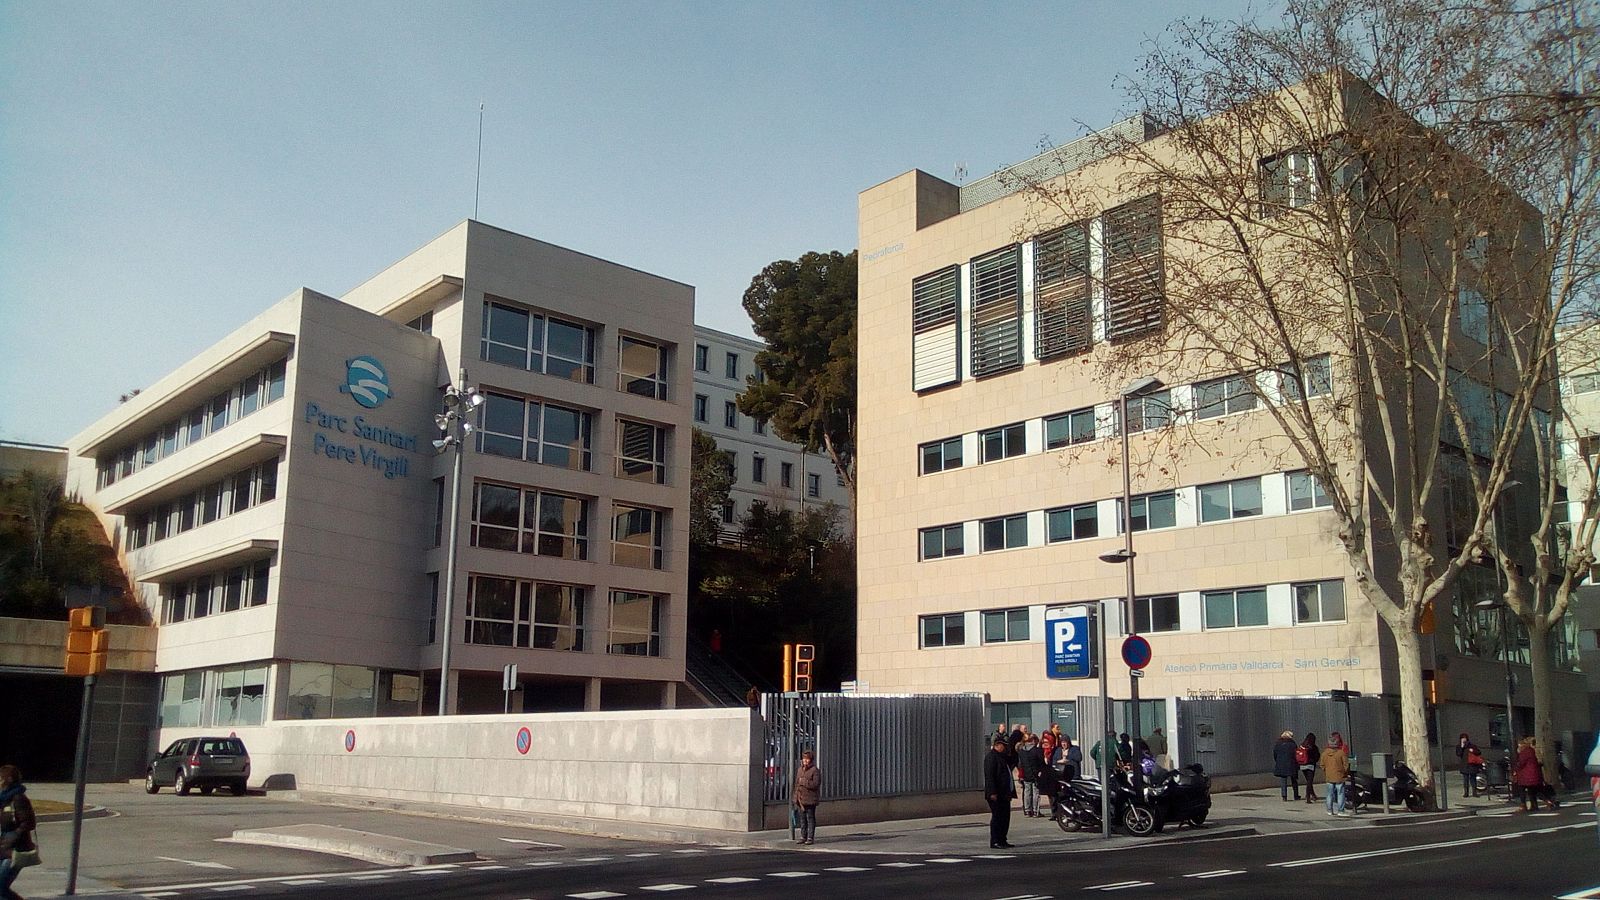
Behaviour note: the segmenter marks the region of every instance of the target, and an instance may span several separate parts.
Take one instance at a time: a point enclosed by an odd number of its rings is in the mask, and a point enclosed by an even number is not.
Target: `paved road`
[[[1373,893],[1405,897],[1496,898],[1557,897],[1600,889],[1600,854],[1592,810],[1569,807],[1553,814],[1478,817],[1430,824],[1290,834],[1148,846],[1111,851],[1078,850],[1048,855],[970,854],[893,856],[816,847],[792,852],[620,844],[606,852],[564,847],[531,859],[503,858],[465,865],[410,869],[330,870],[325,874],[229,884],[226,880],[143,889],[148,897],[344,897],[359,889],[363,900],[425,896],[490,900],[675,896],[728,900],[778,897],[880,900],[884,895],[983,900],[1025,900],[1110,893],[1155,897],[1246,897]]]

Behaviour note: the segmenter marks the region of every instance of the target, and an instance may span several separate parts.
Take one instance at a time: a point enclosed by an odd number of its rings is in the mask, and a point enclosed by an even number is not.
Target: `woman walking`
[[[795,777],[795,783],[792,795],[792,802],[798,812],[799,836],[796,842],[803,844],[814,844],[814,836],[816,823],[816,809],[820,801],[821,770],[816,766],[813,750],[804,750],[801,756],[801,766]]]
[[[1514,767],[1513,783],[1518,787],[1521,796],[1520,807],[1522,812],[1532,812],[1536,810],[1540,799],[1545,796],[1545,786],[1542,767],[1534,745],[1534,738],[1530,736],[1519,741]],[[1545,801],[1549,809],[1555,809],[1557,805],[1552,793]]]
[[[1286,802],[1290,800],[1289,792],[1292,784],[1296,801],[1300,800],[1299,779],[1300,769],[1296,761],[1297,746],[1291,731],[1285,729],[1274,743],[1272,750],[1274,761],[1274,775],[1280,779],[1280,793],[1282,801]]]
[[[39,863],[39,855],[33,836],[36,826],[36,819],[18,768],[12,765],[0,766],[0,897],[4,900],[23,900],[11,888],[21,868]]]
[[[1314,733],[1307,733],[1304,739],[1296,749],[1296,761],[1301,773],[1302,780],[1305,786],[1306,795],[1305,802],[1309,804],[1317,801],[1313,786],[1317,768],[1319,764],[1321,751],[1319,747]]]

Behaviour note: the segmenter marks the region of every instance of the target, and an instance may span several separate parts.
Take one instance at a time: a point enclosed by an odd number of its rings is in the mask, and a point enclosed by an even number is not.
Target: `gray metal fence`
[[[1326,698],[1244,698],[1177,701],[1179,745],[1182,763],[1200,762],[1211,775],[1236,775],[1272,772],[1272,745],[1282,731],[1290,730],[1299,741],[1308,732],[1316,733],[1319,746],[1325,747],[1330,732],[1340,731],[1362,761],[1370,754],[1392,751],[1387,703],[1381,697],[1366,697],[1350,700],[1349,705]]]
[[[764,722],[765,801],[782,803],[789,799],[789,778],[802,751],[812,749],[823,772],[823,800],[848,799],[981,789],[983,748],[977,737],[985,731],[986,717],[982,694],[925,695],[807,694],[798,696],[766,695],[761,699]]]

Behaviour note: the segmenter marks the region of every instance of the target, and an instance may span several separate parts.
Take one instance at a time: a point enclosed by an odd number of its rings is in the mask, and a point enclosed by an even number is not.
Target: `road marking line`
[[[625,894],[600,890],[602,891],[594,891],[568,894],[566,896],[580,900],[604,900],[604,898],[612,898],[624,896]]]
[[[703,849],[678,849],[670,852],[681,854],[698,854],[708,852]]]
[[[1086,890],[1099,890],[1120,889],[1120,888],[1140,885],[1148,883],[1138,880],[1128,881],[1091,886],[1084,888]]]
[[[1048,895],[1024,894],[1026,895],[1016,895],[1011,897],[999,898],[995,900],[1048,900]]]
[[[440,869],[416,869],[412,870],[409,870],[408,874],[417,875],[430,875],[449,874],[448,870]]]
[[[471,866],[468,868],[472,871],[478,871],[499,870],[508,869],[510,866],[502,865],[480,865],[478,866]]]
[[[234,867],[222,863],[210,861],[196,861],[162,856],[158,856],[157,859],[181,863],[192,867],[229,870],[234,870]]]
[[[522,863],[527,867],[547,867],[560,865],[560,861],[530,861]]]
[[[614,857],[608,856],[594,856],[590,857],[585,857],[576,859],[577,862],[597,862],[610,860]]]
[[[508,838],[502,837],[497,839],[509,843],[525,845],[547,847],[561,849],[564,845],[517,838]]]
[[[694,889],[696,885],[672,883],[663,883],[655,885],[641,886],[640,890],[659,892],[669,892],[683,890]]]
[[[216,892],[233,892],[250,890],[254,888],[254,885],[242,884],[240,885],[232,885],[215,887],[210,890]]]
[[[296,886],[307,886],[321,884],[325,884],[326,881],[319,879],[295,879],[282,882],[284,884]]]
[[[1219,877],[1225,877],[1242,874],[1246,874],[1244,870],[1220,870],[1222,871],[1185,876],[1185,877],[1209,879]]]
[[[975,855],[974,858],[981,859],[985,859],[1002,860],[1015,858],[1015,855],[991,854],[985,855]]]
[[[964,863],[970,861],[969,859],[961,858],[943,857],[945,858],[935,858],[927,860],[927,862],[934,863],[949,864]]]
[[[919,867],[924,863],[902,862],[891,862],[887,863],[880,863],[878,867],[904,868]]]
[[[148,898],[160,898],[178,896],[179,892],[174,891],[172,892],[145,893],[141,896]]]
[[[789,871],[787,872],[782,872],[768,873],[769,877],[788,878],[811,877],[818,873],[806,871]]]
[[[390,873],[388,874],[379,874],[357,875],[352,877],[352,880],[359,880],[366,881],[387,879]]]
[[[642,852],[640,853],[635,853],[627,854],[628,857],[633,858],[638,858],[653,857],[661,854],[654,852]]]
[[[706,879],[708,883],[729,884],[738,884],[758,881],[759,879],[750,877],[736,876],[727,876],[718,878]]]
[[[1232,872],[1234,870],[1223,869],[1221,870],[1211,870],[1206,872],[1189,874],[1184,876],[1190,878],[1200,878]]]
[[[1326,857],[1271,863],[1270,866],[1291,868],[1367,858],[1372,856],[1389,855],[1469,845],[1480,842],[1486,838],[1480,837],[1471,839],[1370,851]]]
[[[862,867],[845,866],[827,868],[826,871],[830,871],[844,873],[852,873],[870,871],[870,869]]]
[[[1556,900],[1591,900],[1600,896],[1600,886],[1583,890],[1559,896]]]
[[[1103,892],[1117,891],[1132,888],[1146,886],[1153,886],[1153,882],[1143,881],[1136,881],[1127,883],[1097,888]],[[1087,888],[1091,891],[1096,888]]]

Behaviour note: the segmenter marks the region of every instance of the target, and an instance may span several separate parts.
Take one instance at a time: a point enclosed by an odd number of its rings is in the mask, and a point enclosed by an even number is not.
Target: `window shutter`
[[[1022,362],[1021,331],[1022,298],[1019,244],[974,259],[971,264],[972,310],[972,372],[974,376],[984,376],[1020,366]]]
[[[952,267],[920,277],[912,282],[913,329],[913,389],[919,391],[959,381],[959,266]]]
[[[1092,344],[1092,315],[1090,286],[1088,228],[1085,223],[1075,223],[1040,236],[1035,243],[1035,271],[1036,357],[1042,360],[1088,350]]]
[[[1104,216],[1106,303],[1106,336],[1109,341],[1131,340],[1161,330],[1164,324],[1164,280],[1161,225],[1160,195],[1150,195],[1107,211]]]

